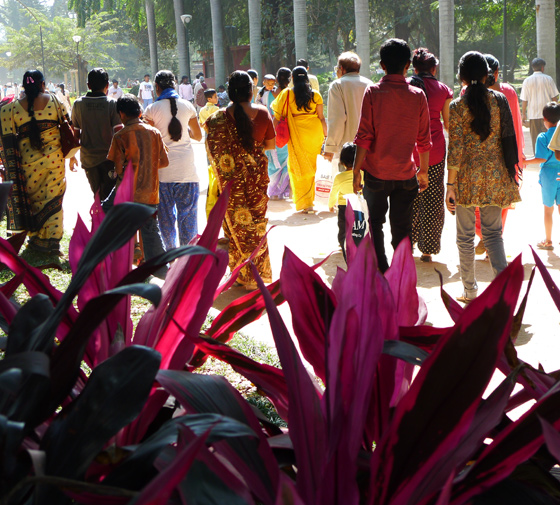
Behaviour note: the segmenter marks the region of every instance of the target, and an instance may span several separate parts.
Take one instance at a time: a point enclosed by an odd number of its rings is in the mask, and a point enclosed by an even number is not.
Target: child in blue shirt
[[[551,239],[552,230],[554,206],[556,202],[560,213],[560,181],[557,181],[557,175],[560,170],[560,161],[557,160],[554,152],[548,147],[556,129],[558,121],[560,120],[560,104],[556,102],[549,102],[543,109],[544,124],[548,131],[539,134],[537,138],[535,149],[535,158],[529,161],[530,164],[541,163],[541,169],[539,175],[539,182],[541,186],[542,196],[544,207],[544,215],[545,239],[537,244],[537,248],[545,250],[553,250],[552,237]]]

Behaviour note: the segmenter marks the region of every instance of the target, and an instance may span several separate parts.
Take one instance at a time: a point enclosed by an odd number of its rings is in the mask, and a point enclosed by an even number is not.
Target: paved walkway
[[[315,215],[296,215],[293,203],[282,201],[269,201],[269,224],[277,226],[269,233],[269,244],[274,279],[279,277],[284,247],[288,247],[307,263],[314,264],[334,252],[317,273],[328,283],[332,283],[337,266],[345,267],[337,242],[337,218],[324,207],[320,207]],[[546,371],[560,370],[560,315],[537,272],[527,307],[521,334],[517,343],[519,356],[536,367],[540,362]],[[529,247],[544,238],[543,211],[538,180],[538,166],[526,169],[521,193],[523,201],[514,210],[509,212],[504,233],[505,248],[509,260],[521,254],[525,271],[525,286],[534,265],[534,261]],[[455,243],[455,218],[446,212],[442,241],[442,252],[434,258],[434,263],[423,263],[419,261],[419,253],[415,252],[418,277],[418,290],[428,305],[428,323],[437,326],[446,326],[452,323],[441,301],[439,293],[439,280],[435,268],[442,273],[446,290],[453,296],[458,296],[462,291],[458,270],[458,255]],[[68,175],[68,189],[65,201],[65,229],[70,230],[74,227],[77,211],[87,218],[91,200],[91,192],[82,170],[77,173]],[[555,251],[538,251],[556,283],[560,286],[560,216],[556,214],[553,235]],[[265,315],[260,320],[245,328],[244,332],[266,342],[272,342],[268,321]],[[203,144],[195,143],[194,148],[201,181],[201,193],[205,192],[207,184],[206,157]],[[492,279],[490,264],[477,255],[476,267],[480,290],[484,289]],[[220,310],[234,299],[245,294],[244,290],[235,287],[220,297],[215,304],[215,309]],[[199,216],[200,229],[204,227],[205,217],[204,208],[205,198],[201,196]],[[285,303],[280,310],[285,321],[290,322],[290,310]],[[388,252],[392,251],[389,241],[390,237],[386,232]],[[530,143],[527,131],[526,140]]]

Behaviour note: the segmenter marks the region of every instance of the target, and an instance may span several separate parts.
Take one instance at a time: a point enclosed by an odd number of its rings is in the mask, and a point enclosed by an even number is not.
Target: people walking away
[[[388,208],[393,250],[406,237],[410,237],[412,228],[412,205],[418,193],[428,188],[429,152],[431,148],[430,121],[426,97],[423,91],[408,84],[405,77],[411,62],[411,49],[405,41],[393,38],[385,42],[380,49],[380,64],[386,75],[379,82],[368,87],[364,95],[360,121],[355,141],[357,147],[353,178],[354,192],[358,193],[363,186],[363,194],[368,206],[371,233],[377,257],[379,270],[384,273],[389,267],[385,249],[383,226]],[[419,171],[413,155],[416,147],[419,154]],[[362,185],[361,169],[365,171]]]
[[[199,115],[199,122],[202,126],[210,116],[219,109],[218,104],[218,97],[215,89],[208,88],[204,92],[204,96],[207,102],[205,106],[200,110]]]
[[[312,89],[317,92],[320,93],[320,88],[319,83],[317,77],[309,72],[309,65],[307,60],[305,59],[298,59],[296,62],[296,66],[301,66],[305,68],[307,72],[309,81],[310,84]]]
[[[268,158],[268,172],[270,180],[268,190],[269,197],[273,200],[288,198],[290,194],[290,179],[288,171],[288,144],[265,152]],[[277,86],[263,94],[262,101],[267,108],[272,117],[274,115],[272,108],[272,104],[276,97],[285,89],[289,86],[291,74],[290,68],[282,67],[277,71],[276,80]]]
[[[69,98],[69,94],[65,89],[65,87],[63,83],[61,83],[56,86],[56,92],[55,94],[59,102],[63,103],[67,111],[70,113],[71,109],[71,106]]]
[[[204,92],[208,87],[204,79],[204,75],[200,75],[199,80],[194,88],[194,99],[197,112],[198,114],[200,111],[200,109],[206,105],[206,99],[204,96]]]
[[[293,69],[292,73],[293,89],[284,89],[272,103],[271,107],[275,114],[274,125],[278,124],[281,119],[286,117],[288,122],[290,137],[288,144],[288,169],[294,202],[296,206],[296,211],[312,214],[315,194],[315,180],[317,157],[321,152],[324,139],[327,134],[327,127],[323,112],[323,101],[321,95],[317,92],[312,90],[309,82],[306,69],[300,66]]]
[[[121,87],[120,89],[119,84],[117,79],[113,79],[112,84],[109,88],[107,94],[108,97],[113,100],[117,100],[123,95],[123,91]]]
[[[192,86],[187,76],[182,76],[181,83],[180,83],[178,91],[180,98],[191,102],[192,103],[194,99],[193,90]]]
[[[229,76],[229,95],[232,102],[226,109],[221,109],[210,117],[204,125],[207,132],[207,148],[220,191],[224,189],[227,184],[231,182],[231,193],[223,225],[225,235],[229,240],[229,265],[231,272],[249,258],[256,248],[260,247],[253,261],[264,283],[271,283],[272,277],[267,241],[265,237],[267,225],[266,213],[268,200],[267,191],[269,181],[267,168],[268,160],[263,151],[275,148],[275,133],[271,117],[264,107],[251,103],[252,93],[252,80],[246,72],[236,71]],[[237,282],[249,291],[258,288],[250,265],[246,265],[240,270]]]
[[[337,72],[337,79],[331,83],[328,94],[327,111],[327,137],[325,142],[324,157],[333,163],[333,172],[338,173],[339,156],[343,145],[354,140],[358,128],[364,92],[369,85],[373,84],[372,81],[360,75],[361,60],[355,52],[344,52],[338,57]]]
[[[340,165],[345,169],[335,176],[332,188],[329,197],[328,205],[330,212],[334,212],[335,204],[338,208],[338,241],[342,250],[343,256],[346,262],[346,250],[345,246],[346,234],[346,210],[347,202],[344,195],[353,194],[353,168],[356,150],[356,145],[350,142],[345,143],[340,152]]]
[[[142,105],[144,110],[154,101],[154,88],[152,83],[150,80],[150,75],[146,74],[144,77],[144,81],[140,83],[138,95],[139,101]]]
[[[218,105],[220,108],[228,106],[230,101],[229,98],[228,94],[224,85],[220,85],[218,88]]]
[[[107,95],[109,80],[107,72],[102,68],[94,68],[88,73],[87,84],[90,91],[84,96],[77,99],[74,103],[72,111],[73,123],[75,134],[80,140],[81,145],[80,160],[93,193],[99,193],[100,201],[104,200],[108,197],[116,182],[114,174],[115,167],[113,162],[107,159],[113,136],[113,128],[121,123],[121,118],[117,110],[116,101],[109,99]],[[76,163],[71,163],[72,168]]]
[[[544,207],[544,217],[545,239],[537,244],[537,248],[545,250],[553,250],[552,234],[554,205],[556,204],[560,213],[560,181],[557,180],[560,169],[560,162],[556,159],[554,150],[550,148],[555,145],[552,140],[557,129],[557,125],[560,120],[560,105],[556,102],[550,102],[543,108],[543,117],[545,126],[547,131],[539,134],[537,138],[535,153],[535,158],[527,161],[530,165],[540,163],[539,182],[541,186],[542,199]]]
[[[558,101],[559,92],[555,83],[552,77],[544,74],[546,63],[544,59],[540,58],[534,58],[531,63],[533,74],[525,79],[523,83],[520,97],[522,105],[522,119],[525,123],[528,119],[532,143],[534,153],[537,136],[541,133],[546,131],[543,120],[542,112],[545,105],[551,101]]]
[[[475,274],[475,253],[474,248],[475,226],[475,207],[480,207],[482,234],[494,275],[498,274],[507,267],[507,263],[502,236],[501,209],[521,200],[515,175],[518,158],[514,127],[509,105],[504,95],[485,86],[489,71],[486,59],[481,53],[470,51],[463,55],[459,62],[459,78],[466,87],[464,95],[450,103],[449,131],[448,178],[446,200],[448,210],[456,213],[457,242],[460,264],[460,273],[464,291],[457,299],[465,304],[477,297],[478,289]]]
[[[263,78],[263,84],[262,88],[258,92],[257,97],[255,103],[267,106],[266,103],[262,100],[266,92],[271,92],[274,88],[276,83],[276,79],[274,75],[270,74],[266,74]]]
[[[428,180],[428,188],[416,196],[413,205],[412,230],[412,244],[417,243],[419,249],[422,254],[420,260],[424,262],[431,262],[433,254],[439,254],[441,247],[441,238],[444,222],[445,211],[444,204],[444,181],[446,146],[443,129],[448,130],[449,105],[453,97],[453,91],[446,85],[435,78],[439,62],[437,58],[425,48],[419,48],[414,51],[412,62],[415,74],[411,84],[415,85],[413,80],[420,81],[426,94],[430,118],[430,127],[432,146],[429,157]],[[418,155],[414,159],[418,163]]]
[[[125,127],[114,135],[107,158],[115,163],[115,169],[119,183],[129,162],[132,162],[132,168],[134,172],[134,202],[150,206],[154,212],[153,216],[144,223],[140,229],[140,233],[143,245],[144,257],[146,261],[165,252],[158,225],[157,208],[159,201],[159,188],[158,169],[167,167],[169,163],[166,147],[159,131],[155,128],[141,121],[142,108],[134,95],[126,94],[116,101],[117,110]],[[164,280],[167,270],[167,266],[162,266],[153,275]]]
[[[173,74],[167,70],[157,72],[154,80],[155,90],[157,97],[156,102],[147,108],[143,116],[145,120],[159,130],[168,149],[169,166],[159,169],[159,196],[158,217],[161,234],[165,248],[169,250],[180,245],[186,245],[198,234],[197,217],[199,194],[199,179],[196,171],[195,160],[191,139],[199,141],[202,137],[194,106],[187,100],[181,99],[174,89],[175,85]]]
[[[499,62],[492,54],[484,54],[490,69],[490,72],[486,81],[486,86],[502,93],[506,96],[512,115],[514,126],[518,153],[517,176],[517,180],[520,180],[523,169],[526,165],[524,151],[525,143],[518,96],[514,88],[510,84],[499,82]],[[476,218],[475,229],[476,233],[480,240],[475,249],[475,254],[484,254],[486,251],[482,237],[479,211],[478,207],[475,212]],[[505,226],[508,210],[514,208],[513,204],[511,207],[502,209],[502,234]]]
[[[43,74],[37,70],[28,70],[23,77],[24,98],[11,102],[0,109],[2,150],[0,150],[7,180],[13,183],[8,203],[8,229],[14,231],[28,231],[28,250],[56,257],[60,255],[60,241],[63,235],[63,212],[62,203],[66,187],[65,170],[65,161],[62,151],[60,137],[60,117],[70,120],[65,106],[57,100],[55,96],[46,92]]]
[[[249,69],[247,72],[250,77],[251,77],[253,85],[253,93],[252,102],[255,103],[258,96],[259,89],[258,86],[258,76],[259,76],[257,71],[253,69]]]

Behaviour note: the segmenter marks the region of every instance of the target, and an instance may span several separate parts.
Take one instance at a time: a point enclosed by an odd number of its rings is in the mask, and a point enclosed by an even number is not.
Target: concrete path
[[[320,207],[315,215],[296,214],[293,203],[284,201],[269,201],[269,224],[276,227],[269,233],[269,244],[274,280],[279,276],[284,248],[288,247],[309,264],[315,264],[334,252],[317,273],[328,283],[332,283],[337,267],[345,266],[337,241],[337,218],[324,207]],[[521,358],[536,367],[540,362],[546,371],[560,370],[560,314],[549,295],[540,275],[537,273],[529,299],[521,333],[517,343],[517,349]],[[418,290],[428,305],[428,323],[437,326],[447,326],[453,324],[441,301],[439,291],[439,279],[434,269],[438,269],[443,275],[446,290],[454,297],[463,293],[458,270],[459,261],[455,239],[455,218],[446,212],[442,241],[442,252],[434,257],[433,263],[423,263],[419,261],[419,252],[415,252],[418,277]],[[526,169],[521,192],[523,201],[514,210],[509,212],[504,233],[506,254],[510,260],[521,254],[525,272],[525,286],[534,265],[534,261],[529,245],[534,245],[544,238],[543,209],[538,181],[538,167]],[[65,200],[65,227],[69,232],[73,228],[78,211],[87,222],[92,196],[86,179],[81,169],[76,173],[68,173],[68,188]],[[538,251],[539,257],[543,260],[556,283],[560,286],[560,216],[556,215],[553,233],[555,251]],[[199,213],[199,225],[201,231],[205,225],[204,196],[207,185],[207,166],[206,155],[203,143],[195,143],[194,147],[201,184],[201,195]],[[263,341],[273,343],[266,315],[258,321],[245,328],[243,332]],[[491,267],[488,262],[477,256],[476,271],[480,292],[484,289],[492,279]],[[215,305],[215,309],[220,310],[233,300],[245,294],[245,290],[234,288],[220,296]],[[289,326],[290,314],[288,306],[284,304],[279,310]],[[390,234],[386,231],[387,251],[391,253]],[[531,146],[527,131],[526,144]]]

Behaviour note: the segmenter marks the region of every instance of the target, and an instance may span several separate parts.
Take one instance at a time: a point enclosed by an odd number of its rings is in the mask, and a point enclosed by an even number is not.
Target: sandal
[[[423,254],[420,258],[420,261],[423,262],[432,262],[432,259],[431,255],[427,254]]]
[[[469,298],[464,294],[456,298],[456,300],[462,303],[467,304],[471,303],[474,299],[475,298]]]
[[[553,244],[552,246],[552,241],[548,241],[544,240],[537,244],[537,248],[543,250],[553,250],[554,248]]]

